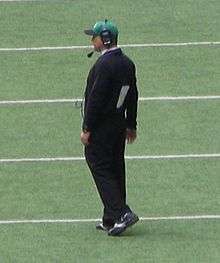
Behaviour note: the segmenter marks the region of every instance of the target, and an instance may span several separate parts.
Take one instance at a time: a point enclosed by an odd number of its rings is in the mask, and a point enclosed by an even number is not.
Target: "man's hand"
[[[126,131],[126,137],[127,143],[131,144],[132,143],[134,142],[137,136],[136,130],[130,129],[127,128]]]
[[[86,146],[89,145],[90,133],[89,131],[82,131],[81,134],[81,141],[85,147]]]

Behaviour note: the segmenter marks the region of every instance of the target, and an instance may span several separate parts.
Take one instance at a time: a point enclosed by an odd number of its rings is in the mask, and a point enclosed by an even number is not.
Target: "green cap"
[[[106,30],[110,31],[113,37],[117,37],[118,35],[118,31],[117,27],[113,22],[106,19],[105,21],[99,21],[94,25],[92,29],[84,30],[84,33],[88,35],[95,36],[100,36],[102,32]]]

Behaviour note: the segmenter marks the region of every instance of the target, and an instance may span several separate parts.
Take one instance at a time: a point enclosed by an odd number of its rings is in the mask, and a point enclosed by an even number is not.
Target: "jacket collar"
[[[111,47],[113,48],[103,50],[101,53],[101,55],[103,55],[112,51],[119,50],[121,49],[118,47]]]

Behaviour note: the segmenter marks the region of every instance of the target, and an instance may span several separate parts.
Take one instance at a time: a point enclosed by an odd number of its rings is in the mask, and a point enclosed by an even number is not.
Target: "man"
[[[81,136],[81,140],[85,147],[85,154],[86,160],[92,174],[100,196],[104,206],[104,212],[102,222],[95,228],[107,231],[108,235],[116,236],[120,234],[126,230],[126,228],[134,224],[139,220],[137,215],[133,213],[126,203],[125,163],[124,159],[125,141],[132,143],[136,138],[136,129],[137,107],[138,93],[136,85],[135,66],[133,62],[126,56],[122,53],[121,49],[117,47],[118,31],[117,26],[110,21],[105,20],[97,22],[92,29],[83,31],[87,34],[92,36],[92,43],[94,47],[94,51],[100,52],[101,55],[91,69],[87,79],[87,84],[85,92],[85,103],[83,124]]]

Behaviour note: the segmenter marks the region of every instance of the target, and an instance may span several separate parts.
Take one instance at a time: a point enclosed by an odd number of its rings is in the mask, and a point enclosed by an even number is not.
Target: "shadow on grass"
[[[125,238],[146,239],[146,238],[150,241],[154,241],[158,240],[162,241],[171,240],[175,241],[192,240],[200,240],[204,239],[204,240],[208,238],[208,233],[205,234],[204,231],[200,231],[201,225],[199,228],[199,225],[195,222],[177,222],[173,223],[169,222],[138,222],[136,225],[129,228],[122,234],[121,233],[120,237]]]

